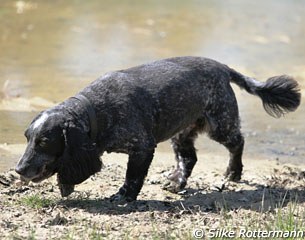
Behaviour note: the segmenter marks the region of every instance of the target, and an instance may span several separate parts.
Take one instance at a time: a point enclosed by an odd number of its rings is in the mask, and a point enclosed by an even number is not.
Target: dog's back
[[[296,82],[291,79],[282,77],[279,83],[273,79],[273,81],[265,84],[244,76],[238,73],[225,65],[210,59],[199,57],[177,57],[157,61],[124,70],[108,73],[97,80],[83,91],[90,91],[90,95],[96,98],[92,100],[96,105],[96,107],[112,105],[110,114],[119,117],[124,110],[124,117],[131,121],[136,114],[138,120],[141,116],[143,121],[152,121],[154,136],[157,142],[165,140],[194,123],[199,119],[208,117],[212,122],[212,115],[219,113],[224,117],[228,119],[228,126],[238,120],[238,109],[234,93],[229,83],[231,81],[246,89],[249,93],[257,95],[263,100],[264,106],[268,113],[278,116],[282,114],[286,111],[293,111],[299,105],[300,99],[300,95],[298,91]],[[122,122],[122,119],[113,119]],[[213,125],[218,124],[214,121]],[[95,90],[95,94],[91,93]]]
[[[86,89],[92,93],[92,89],[96,91],[96,95],[100,97],[92,102],[104,101],[97,106],[106,105],[112,105],[112,114],[118,116],[120,112],[125,111],[125,117],[131,121],[136,114],[138,119],[146,117],[145,121],[152,121],[154,136],[158,142],[166,140],[171,137],[176,133],[195,123],[196,120],[204,117],[207,112],[220,110],[224,111],[223,105],[227,108],[231,106],[235,115],[237,114],[236,99],[229,83],[230,79],[230,75],[229,68],[222,64],[210,59],[197,57],[178,57],[153,62],[124,70],[108,73],[95,81]],[[106,100],[110,104],[105,104]]]

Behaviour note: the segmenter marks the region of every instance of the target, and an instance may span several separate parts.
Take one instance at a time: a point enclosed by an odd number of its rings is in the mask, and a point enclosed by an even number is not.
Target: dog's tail
[[[269,78],[266,82],[261,82],[249,77],[247,77],[239,73],[232,69],[230,69],[230,75],[231,79],[230,81],[235,83],[240,87],[246,90],[248,93],[259,96],[262,100],[263,106],[267,113],[272,116],[278,118],[286,113],[290,112],[295,111],[300,104],[301,99],[301,95],[299,86],[296,80],[289,76],[285,75],[277,76]]]

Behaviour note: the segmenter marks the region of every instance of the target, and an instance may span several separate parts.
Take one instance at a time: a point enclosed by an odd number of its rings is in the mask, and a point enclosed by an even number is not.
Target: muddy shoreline
[[[237,230],[243,228],[253,229],[270,227],[276,217],[279,208],[283,212],[288,212],[292,205],[297,210],[294,217],[298,220],[298,229],[305,230],[305,194],[304,190],[305,176],[305,166],[279,165],[274,161],[254,160],[244,162],[245,168],[242,180],[238,183],[224,181],[222,174],[227,164],[216,156],[207,156],[210,160],[198,162],[185,190],[179,194],[173,194],[161,189],[168,173],[172,170],[174,162],[165,160],[169,157],[167,153],[157,153],[137,202],[125,204],[111,203],[108,198],[116,192],[124,181],[125,167],[127,159],[125,155],[117,154],[104,155],[105,169],[76,187],[76,191],[66,198],[61,198],[55,177],[37,184],[21,185],[17,175],[12,171],[0,174],[0,205],[1,239],[21,239],[27,237],[33,239],[159,239],[193,239],[193,230],[198,228],[207,231],[212,228]]]

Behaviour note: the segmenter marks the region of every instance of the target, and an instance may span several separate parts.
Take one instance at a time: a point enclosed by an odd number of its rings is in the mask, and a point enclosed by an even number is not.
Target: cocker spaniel
[[[198,57],[177,57],[157,61],[124,70],[107,73],[93,82],[75,96],[66,100],[55,107],[45,110],[36,117],[25,132],[28,143],[26,150],[16,167],[16,171],[24,180],[38,182],[57,173],[58,180],[62,196],[66,196],[73,192],[74,185],[82,182],[101,169],[102,164],[99,157],[105,152],[112,152],[127,153],[129,157],[125,181],[123,185],[110,199],[129,201],[136,200],[141,189],[153,157],[157,143],[170,139],[176,156],[177,166],[169,177],[172,183],[168,189],[175,192],[184,188],[197,160],[194,142],[198,134],[204,132],[208,134],[210,138],[224,145],[230,153],[229,165],[224,175],[230,180],[236,181],[241,178],[242,170],[242,155],[244,143],[244,139],[240,131],[240,125],[238,108],[235,96],[230,84],[232,82],[253,95],[260,97],[264,108],[271,116],[279,117],[288,112],[296,110],[300,103],[301,96],[298,84],[293,78],[285,75],[270,78],[265,82],[260,82],[254,79],[243,75],[225,65],[210,59]]]

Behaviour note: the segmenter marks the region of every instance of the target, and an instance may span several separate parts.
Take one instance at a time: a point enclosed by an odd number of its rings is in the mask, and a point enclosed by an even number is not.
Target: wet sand
[[[192,239],[194,229],[202,229],[206,232],[210,229],[222,229],[238,231],[242,229],[257,230],[274,230],[283,229],[289,220],[290,227],[295,230],[304,230],[305,208],[304,182],[305,166],[297,168],[288,164],[280,165],[275,161],[262,159],[254,157],[244,161],[244,173],[240,182],[236,183],[224,181],[223,175],[227,162],[222,156],[214,154],[199,154],[199,160],[184,192],[173,194],[161,189],[168,175],[173,168],[173,155],[166,152],[157,152],[137,202],[127,203],[111,203],[108,198],[117,191],[124,181],[127,158],[124,154],[110,154],[103,157],[105,168],[99,173],[75,187],[76,191],[67,198],[61,198],[55,176],[38,184],[21,185],[15,172],[0,173],[0,217],[1,227],[0,238],[7,239],[33,238],[38,239],[96,239],[100,236],[104,239]],[[289,213],[293,215],[293,219],[289,218]]]

